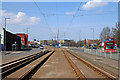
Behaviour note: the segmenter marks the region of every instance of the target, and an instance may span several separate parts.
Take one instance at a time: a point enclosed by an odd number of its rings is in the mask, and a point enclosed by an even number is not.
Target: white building
[[[1,50],[4,44],[4,30],[2,26],[0,24],[0,50]]]

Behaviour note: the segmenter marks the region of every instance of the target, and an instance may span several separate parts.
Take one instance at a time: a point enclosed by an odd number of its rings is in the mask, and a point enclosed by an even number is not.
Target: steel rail
[[[62,51],[63,53],[68,62],[73,69],[75,73],[78,77],[78,80],[87,80],[87,79],[84,74],[80,71],[73,61],[67,56],[63,50]]]
[[[97,72],[102,76],[104,76],[105,79],[110,80],[117,80],[116,77],[115,77],[101,69],[97,67],[86,61],[80,58],[74,54],[73,54],[69,51],[66,49],[66,51],[77,59],[82,62],[90,68]]]
[[[45,51],[43,54],[39,53],[33,55],[23,58],[20,60],[21,59],[17,60],[15,61],[17,62],[13,61],[14,62],[6,65],[5,64],[5,68],[4,65],[1,69],[1,71],[2,79],[3,79],[12,73],[23,67],[37,59],[49,52],[50,51]],[[8,66],[7,67],[7,65],[8,65]]]
[[[48,59],[55,51],[52,51],[51,53],[40,62],[31,69],[21,77],[17,80],[27,80],[31,79],[31,77],[38,71],[36,70],[40,70],[39,69]]]

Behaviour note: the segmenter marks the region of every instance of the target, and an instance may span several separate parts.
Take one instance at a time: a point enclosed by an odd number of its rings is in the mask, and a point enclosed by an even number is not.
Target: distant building
[[[93,41],[94,41],[94,45],[100,45],[100,40],[96,39],[96,40],[92,40],[86,39],[84,41],[84,46],[88,46],[92,44],[93,44]]]
[[[64,46],[74,46],[75,44],[74,40],[59,40],[59,42],[56,40],[40,40],[40,44],[46,45],[50,45],[54,46],[58,45],[58,43]]]
[[[55,45],[56,41],[54,40],[40,40],[40,44],[47,45]]]
[[[69,46],[69,45],[72,40],[66,40],[68,39],[64,40],[59,40],[59,43],[63,45],[64,46]]]
[[[89,46],[91,43],[91,41],[87,39],[85,39],[84,42],[84,46]]]
[[[20,37],[21,37],[21,42],[22,46],[27,46],[28,42],[28,35],[23,33],[17,33],[16,35]]]

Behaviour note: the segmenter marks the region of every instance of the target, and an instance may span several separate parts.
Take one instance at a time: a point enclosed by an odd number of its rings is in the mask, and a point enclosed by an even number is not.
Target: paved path
[[[70,66],[62,52],[61,49],[56,49],[56,51],[49,59],[37,72],[32,78],[76,78],[76,76],[73,70]]]

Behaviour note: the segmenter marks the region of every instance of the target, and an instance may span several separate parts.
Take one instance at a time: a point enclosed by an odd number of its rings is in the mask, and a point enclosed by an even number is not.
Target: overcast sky
[[[37,3],[31,2],[3,2],[2,5],[2,11],[1,9],[3,20],[5,17],[9,17],[11,19],[7,20],[7,30],[14,33],[22,33],[27,32],[27,26],[29,29],[29,40],[33,40],[35,38],[39,40],[48,39],[54,38],[57,33],[59,28],[60,39],[71,39],[76,40],[88,38],[88,39],[92,39],[93,35],[93,32],[91,28],[94,28],[95,33],[95,38],[98,39],[99,39],[99,35],[102,29],[107,26],[111,28],[114,27],[118,20],[118,3],[116,2],[102,2],[102,0],[99,0],[99,2],[96,2],[96,0],[91,0],[93,1],[84,2],[80,3],[82,2],[35,2]],[[2,26],[4,27],[4,21],[1,22]]]

